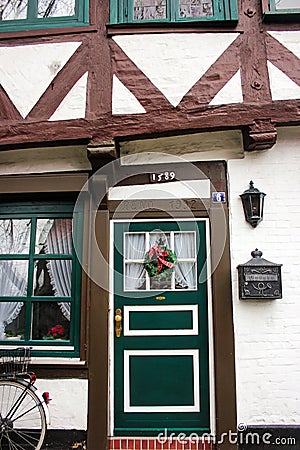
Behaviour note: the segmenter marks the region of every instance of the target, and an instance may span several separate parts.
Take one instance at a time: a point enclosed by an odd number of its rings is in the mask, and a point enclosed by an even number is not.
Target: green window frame
[[[20,19],[14,19],[0,20],[0,32],[11,32],[43,29],[75,27],[88,25],[89,21],[89,0],[75,0],[75,14],[71,16],[43,17],[38,17],[38,0],[28,0],[26,18]]]
[[[279,0],[268,0],[267,8],[268,9],[264,11],[264,17],[266,21],[271,21],[275,20],[281,22],[295,21],[299,21],[300,17],[300,6],[298,9],[297,7],[279,8],[277,6]]]
[[[171,23],[198,22],[206,23],[220,21],[226,21],[236,22],[238,19],[238,13],[237,0],[212,0],[213,10],[213,15],[197,17],[180,17],[180,0],[166,0],[166,18],[162,19],[142,20],[134,20],[134,0],[110,0],[110,24],[128,24]]]
[[[0,230],[2,237],[7,235],[7,223],[14,229],[13,219],[23,219],[19,226],[24,226],[25,221],[29,224],[26,239],[26,246],[21,250],[19,244],[10,246],[3,243],[0,255],[0,283],[4,281],[4,273],[13,275],[7,275],[10,283],[14,276],[25,279],[27,273],[27,286],[20,295],[16,295],[17,290],[9,296],[7,290],[0,291],[0,306],[4,302],[3,308],[8,308],[8,303],[23,304],[20,314],[6,325],[5,334],[1,335],[0,346],[13,345],[28,345],[32,347],[34,356],[71,357],[79,357],[80,339],[81,267],[79,260],[81,249],[82,216],[78,213],[73,213],[73,204],[60,202],[59,204],[50,203],[46,204],[0,204]],[[48,248],[47,252],[40,250],[45,243],[46,229],[48,234],[53,225],[58,223],[54,219],[62,219],[61,224],[64,220],[68,221],[68,230],[72,219],[72,236],[68,238],[68,245],[60,244],[60,249],[53,253],[49,252],[56,247]],[[56,267],[56,277],[69,277],[70,290],[62,295],[62,290],[54,292],[55,280],[53,267]],[[44,267],[40,285],[45,286],[45,280],[47,274],[48,291],[42,288],[37,294],[36,287],[42,272],[38,270],[39,265]],[[57,330],[57,320],[62,320],[58,325],[64,324],[65,335],[61,335]],[[55,236],[59,235],[60,243],[67,241],[62,230],[60,234],[55,230]],[[18,330],[11,338],[11,332],[6,333],[7,329],[12,328],[14,321],[18,324],[12,330]],[[9,315],[2,309],[1,323]],[[23,273],[18,272],[15,264],[21,264],[23,268]],[[51,278],[48,263],[51,267],[51,261],[53,262]],[[14,235],[11,239],[12,232],[10,230],[9,239],[15,240]],[[38,229],[37,222],[44,226],[42,233],[42,226]],[[66,266],[71,267],[71,270],[66,271]],[[76,253],[74,247],[74,242],[76,242]],[[45,223],[51,223],[46,228]],[[15,237],[22,234],[15,233]],[[65,252],[66,248],[71,250]],[[67,313],[62,311],[68,309]],[[6,271],[1,266],[6,267]],[[17,321],[21,322],[20,326]]]

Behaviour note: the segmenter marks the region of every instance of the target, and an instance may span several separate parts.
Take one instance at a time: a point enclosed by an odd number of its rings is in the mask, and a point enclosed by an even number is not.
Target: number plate
[[[152,183],[162,183],[167,182],[176,181],[176,173],[173,171],[162,171],[164,172],[156,173],[150,173],[149,175],[151,184]]]
[[[213,192],[212,195],[212,199],[213,203],[222,203],[226,202],[226,197],[225,192]]]

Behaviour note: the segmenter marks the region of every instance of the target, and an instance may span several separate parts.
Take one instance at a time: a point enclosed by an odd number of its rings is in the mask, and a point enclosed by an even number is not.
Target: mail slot
[[[257,249],[251,252],[252,259],[245,263],[238,266],[239,284],[239,299],[278,299],[282,298],[281,264],[276,264],[266,260],[267,259],[262,258],[262,252]]]

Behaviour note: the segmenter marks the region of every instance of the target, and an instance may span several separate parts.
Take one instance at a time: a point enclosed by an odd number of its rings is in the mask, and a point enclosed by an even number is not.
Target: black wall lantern
[[[240,195],[242,200],[245,217],[246,221],[250,223],[253,227],[257,227],[258,223],[262,221],[263,217],[264,199],[265,193],[259,191],[259,189],[255,188],[253,181],[250,181],[250,188]]]

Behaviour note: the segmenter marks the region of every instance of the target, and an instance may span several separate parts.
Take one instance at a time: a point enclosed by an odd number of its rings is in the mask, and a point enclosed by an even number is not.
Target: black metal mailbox
[[[245,263],[238,266],[239,284],[239,299],[278,299],[282,298],[282,291],[281,268],[282,264],[276,264],[262,258],[262,252],[257,249],[251,252],[252,259]]]

